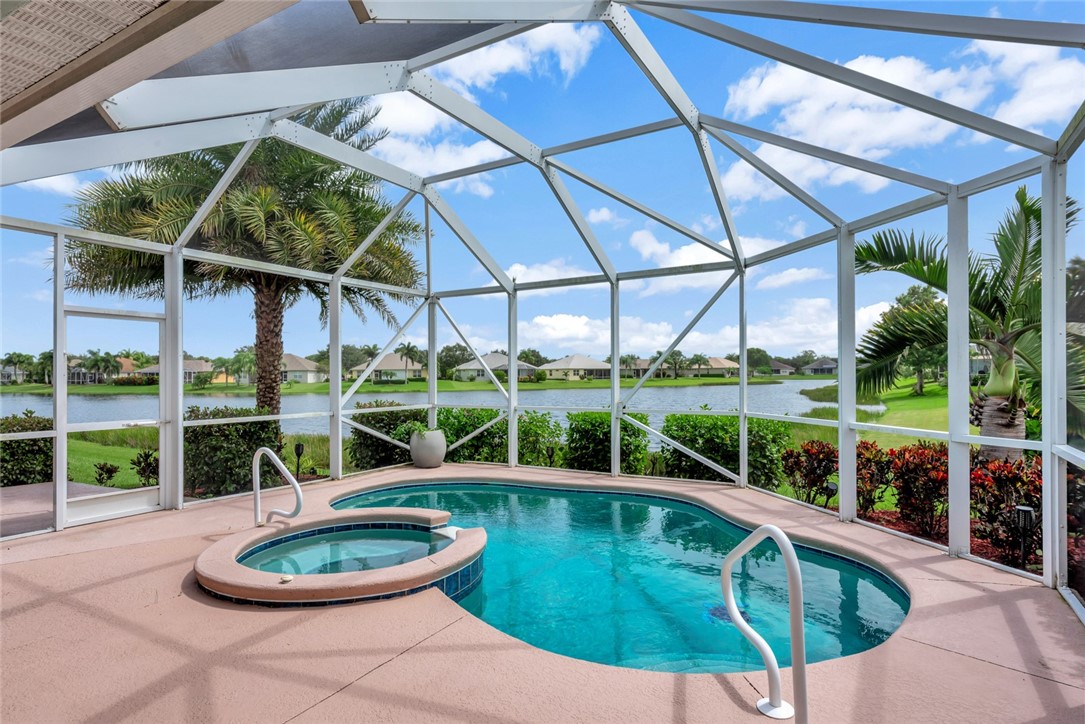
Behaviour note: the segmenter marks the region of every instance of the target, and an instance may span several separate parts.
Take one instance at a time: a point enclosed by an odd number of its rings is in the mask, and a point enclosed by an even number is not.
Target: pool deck
[[[768,691],[765,673],[677,675],[596,665],[538,650],[484,624],[434,589],[395,600],[311,609],[272,609],[232,605],[206,596],[196,588],[192,565],[197,555],[221,537],[252,525],[252,499],[244,496],[4,542],[0,557],[0,718],[5,724],[50,722],[189,721],[254,722],[380,721],[385,722],[769,722],[753,706]],[[934,549],[746,489],[481,465],[447,465],[426,471],[403,467],[305,487],[306,516],[347,492],[422,479],[511,479],[541,485],[655,492],[700,503],[747,525],[775,522],[796,539],[847,553],[891,572],[911,592],[912,609],[901,627],[887,642],[864,653],[808,666],[811,722],[1033,722],[1081,724],[1085,719],[1085,629],[1058,593],[1020,577],[945,555]],[[265,492],[264,509],[293,506],[291,490]],[[790,672],[784,671],[785,699],[790,696]]]

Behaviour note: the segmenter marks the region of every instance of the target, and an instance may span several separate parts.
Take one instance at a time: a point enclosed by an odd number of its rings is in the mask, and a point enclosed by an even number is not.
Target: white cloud
[[[18,256],[14,256],[7,259],[7,263],[20,264],[30,266],[37,268],[42,268],[52,261],[53,248],[51,243],[46,249],[40,249],[30,250],[23,254]]]
[[[719,219],[714,216],[707,214],[701,214],[696,221],[694,221],[690,228],[694,231],[701,234],[707,234],[721,228],[722,224]]]
[[[90,185],[91,181],[82,179],[75,173],[66,174],[28,181],[16,185],[17,188],[54,194],[71,198]]]
[[[47,303],[51,303],[53,300],[53,295],[51,290],[47,289],[39,289],[25,295],[25,298],[38,302]]]
[[[765,276],[756,284],[756,289],[777,289],[814,280],[828,279],[829,275],[824,270],[810,267],[798,268],[788,268],[788,269]]]
[[[594,224],[608,224],[615,227],[621,227],[628,224],[629,220],[617,215],[619,214],[608,207],[604,206],[599,208],[593,208],[588,211],[586,217],[589,223]]]
[[[1014,125],[1039,131],[1053,123],[1059,131],[1081,104],[1085,85],[1085,63],[1075,57],[1063,57],[1060,49],[1056,47],[1015,44],[993,41],[977,40],[970,43],[968,52],[986,58],[997,77],[1013,89],[1012,96],[998,105],[994,112],[994,118]]]
[[[518,282],[523,283],[595,275],[601,273],[596,269],[592,270],[584,269],[569,263],[564,258],[557,258],[545,262],[527,265],[517,262],[505,270],[508,276]],[[573,290],[597,289],[606,285],[598,284],[569,287],[561,287],[521,292],[520,297],[536,295],[540,296],[566,293]]]
[[[855,321],[856,329],[856,340],[861,339],[873,326],[892,305],[886,301],[882,301],[863,307],[856,309]]]
[[[424,139],[390,135],[374,149],[376,155],[395,165],[422,176],[428,176],[462,168],[502,158],[509,154],[489,140],[481,140],[468,144],[446,139],[434,144]],[[495,192],[488,182],[489,174],[476,175],[453,180],[438,185],[457,192],[466,191],[484,198],[489,197]]]

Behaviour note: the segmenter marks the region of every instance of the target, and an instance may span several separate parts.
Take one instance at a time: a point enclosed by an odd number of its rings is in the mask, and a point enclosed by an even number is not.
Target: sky
[[[1025,159],[1030,152],[634,12],[634,17],[701,112],[956,183]],[[1085,98],[1085,53],[1075,50],[716,16],[735,27],[948,102],[1056,138]],[[434,67],[433,75],[539,146],[546,147],[670,117],[670,109],[604,26],[555,23]],[[510,277],[529,281],[599,273],[594,260],[536,169],[520,165],[444,184],[440,192]],[[675,129],[561,156],[562,161],[718,242],[727,242],[689,131]],[[807,350],[837,354],[835,243],[752,268],[747,275],[748,344],[785,357]],[[416,173],[433,174],[505,157],[505,151],[408,93],[375,97],[381,109],[375,124],[389,132],[374,154]],[[0,350],[36,353],[50,348],[52,329],[48,239],[3,231],[0,235]],[[713,150],[741,245],[747,254],[767,250],[826,229],[828,224],[715,141]],[[719,255],[566,176],[566,185],[618,270],[648,269],[718,260]],[[520,348],[535,347],[552,358],[579,352],[601,358],[610,352],[609,293],[603,286],[522,294],[517,327]],[[620,303],[621,352],[645,355],[666,347],[700,310],[728,274],[710,274],[622,283]],[[848,221],[924,195],[928,192],[739,137],[743,144]],[[254,338],[251,296],[185,304],[184,347],[191,355],[226,356]],[[68,219],[76,191],[115,172],[106,169],[28,182],[0,190],[0,208],[5,215],[59,223]],[[503,294],[445,300],[447,309],[471,344],[482,352],[507,347],[507,307]],[[156,324],[72,319],[68,331],[68,351],[137,349],[157,353]],[[493,285],[493,279],[433,214],[433,286],[437,291]],[[684,353],[722,356],[738,349],[738,282],[734,283],[678,346]],[[1085,22],[1085,5],[1076,2],[930,4],[921,10],[1037,20]],[[899,276],[883,273],[857,279],[855,314],[860,336],[909,284]],[[1012,199],[1016,184],[975,196],[969,202],[969,244],[978,252],[991,251],[989,237]],[[286,314],[285,351],[307,356],[328,344],[315,302],[305,299]],[[379,320],[344,319],[343,343],[382,345],[395,333]],[[69,295],[68,304],[135,310],[161,310],[156,301]],[[944,235],[946,211],[939,209],[897,223],[895,228]],[[1069,166],[1069,194],[1085,199],[1085,161],[1074,159]],[[444,319],[438,324],[438,347],[461,341]],[[1068,256],[1085,255],[1080,226],[1068,240]],[[404,338],[425,347],[425,321],[419,320]],[[423,207],[416,198],[407,211],[421,220]],[[394,204],[403,192],[390,186],[385,195]],[[1023,182],[1038,196],[1039,177]],[[396,307],[403,321],[410,308]]]

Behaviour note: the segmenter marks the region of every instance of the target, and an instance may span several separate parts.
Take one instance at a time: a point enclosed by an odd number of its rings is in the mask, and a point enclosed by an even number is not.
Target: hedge
[[[51,482],[53,478],[53,440],[49,438],[14,440],[0,442],[0,487],[4,487],[47,482]],[[53,419],[35,416],[30,409],[21,413],[0,418],[0,433],[15,433],[53,430]]]
[[[254,422],[184,427],[184,439],[185,495],[195,497],[214,497],[252,490],[252,458],[258,448],[267,447],[277,452],[281,449],[280,427],[276,421],[258,421]],[[185,420],[208,420],[263,415],[270,414],[265,408],[240,408],[224,407],[204,408],[193,406],[185,410]],[[265,486],[278,485],[281,481],[273,465],[266,458],[260,471]]]
[[[667,437],[735,473],[739,473],[739,419],[733,416],[672,414],[666,416],[661,432]],[[791,431],[787,423],[769,420],[748,419],[748,472],[749,484],[768,489],[775,489],[783,478],[782,456],[791,442]],[[731,482],[729,478],[702,464],[676,449],[663,443],[662,450],[667,476],[677,478]]]

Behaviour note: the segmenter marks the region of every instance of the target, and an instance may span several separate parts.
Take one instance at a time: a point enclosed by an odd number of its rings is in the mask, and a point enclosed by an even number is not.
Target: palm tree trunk
[[[984,398],[980,419],[980,435],[1018,440],[1024,440],[1026,436],[1024,410],[1017,409],[1008,397],[991,397]],[[982,445],[978,452],[978,457],[989,460],[1007,459],[1012,462],[1022,459],[1022,451],[1018,449]]]
[[[257,284],[254,289],[256,330],[255,348],[256,394],[256,406],[267,408],[270,414],[280,414],[280,388],[283,347],[282,337],[284,314],[283,294],[280,288],[272,281],[265,281]]]

